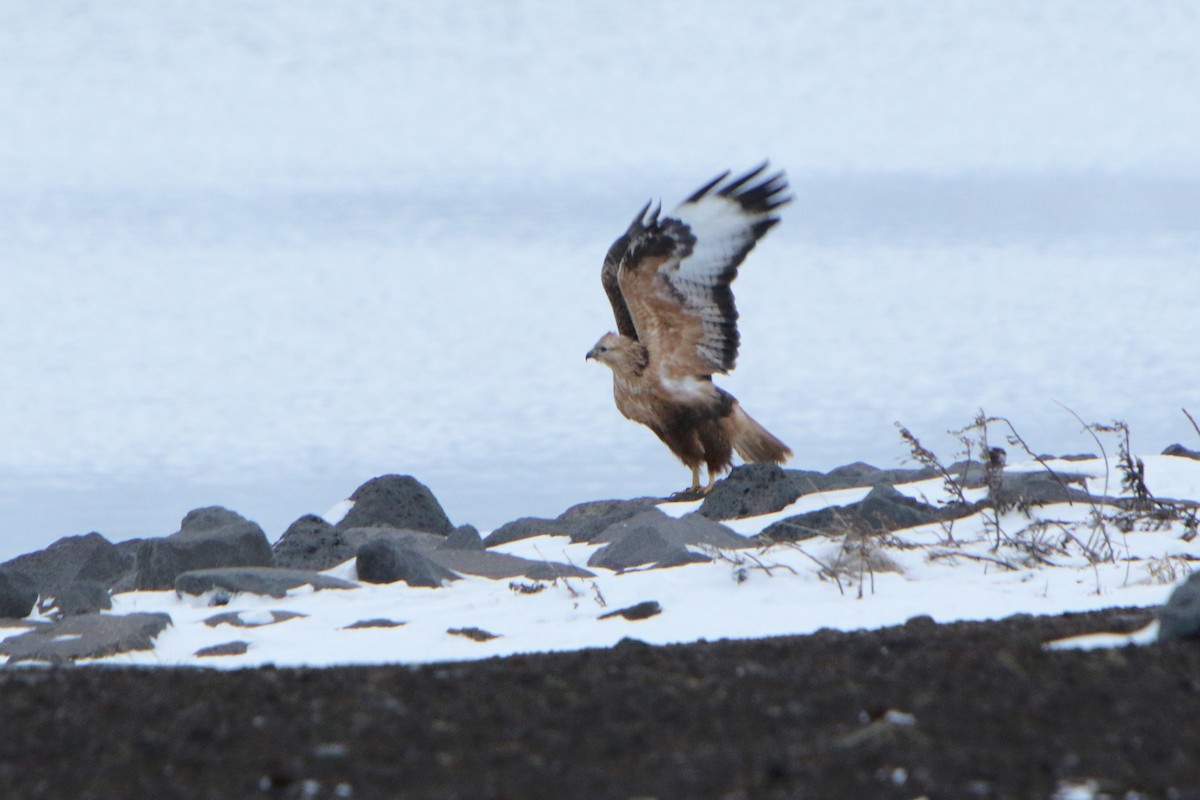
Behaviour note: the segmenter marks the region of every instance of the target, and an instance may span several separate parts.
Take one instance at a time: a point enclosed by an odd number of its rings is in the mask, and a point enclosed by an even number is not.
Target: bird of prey
[[[609,249],[600,276],[613,309],[618,331],[605,334],[586,355],[612,369],[616,407],[625,417],[649,427],[692,472],[691,488],[682,494],[707,494],[717,477],[731,466],[733,451],[746,461],[783,463],[793,452],[743,410],[736,399],[713,383],[713,374],[725,374],[734,368],[739,346],[738,317],[731,286],[740,265],[755,245],[779,220],[776,211],[791,200],[784,173],[766,174],[767,164],[731,180],[728,170],[701,187],[666,217],[648,202]],[[700,465],[707,467],[707,486],[700,487]]]

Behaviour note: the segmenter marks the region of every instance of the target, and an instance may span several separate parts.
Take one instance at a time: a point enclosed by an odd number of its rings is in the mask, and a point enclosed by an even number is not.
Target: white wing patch
[[[703,335],[696,350],[716,371],[725,372],[734,367],[740,340],[737,325],[738,314],[730,285],[736,276],[738,267],[755,244],[779,219],[773,212],[791,198],[781,196],[787,187],[786,179],[779,173],[756,184],[751,180],[763,172],[764,166],[736,180],[719,179],[676,208],[672,215],[687,226],[694,239],[690,253],[664,276],[674,291],[681,295],[687,308],[702,319]]]
[[[753,214],[745,211],[737,201],[723,196],[709,194],[696,202],[684,203],[674,210],[673,216],[687,224],[696,239],[691,254],[680,262],[678,271],[671,282],[686,281],[705,286],[715,285],[732,270],[736,272],[735,258],[751,247],[757,238],[754,234],[755,225],[772,216],[769,212]]]

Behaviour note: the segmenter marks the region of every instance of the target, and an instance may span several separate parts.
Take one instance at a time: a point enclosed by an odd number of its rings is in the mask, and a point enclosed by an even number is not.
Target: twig
[[[803,555],[811,560],[820,567],[820,573],[829,575],[835,581],[840,593],[844,596],[845,592],[837,573],[819,559],[808,553],[796,543],[791,544]]]
[[[1200,434],[1200,426],[1188,411],[1186,408],[1181,409],[1185,415],[1191,423],[1193,427],[1196,431],[1199,436]]]
[[[1020,568],[1002,559],[959,551],[944,551],[930,554],[929,559],[950,558],[962,557],[966,559],[993,563],[1003,567],[1011,571],[1020,571]]]

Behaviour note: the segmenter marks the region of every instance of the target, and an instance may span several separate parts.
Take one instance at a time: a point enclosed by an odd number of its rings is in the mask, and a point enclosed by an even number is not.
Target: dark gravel
[[[1200,798],[1200,766],[1195,735],[1200,714],[1200,643],[1180,642],[1093,652],[1043,650],[1043,641],[1081,632],[1134,629],[1150,620],[1149,610],[1128,609],[1053,617],[1018,617],[998,622],[937,625],[925,618],[879,631],[658,647],[627,640],[611,649],[430,666],[226,671],[77,667],[0,669],[0,786],[4,797],[25,798],[847,798],[1050,798],[1068,786],[1094,781],[1095,796],[1117,798]]]

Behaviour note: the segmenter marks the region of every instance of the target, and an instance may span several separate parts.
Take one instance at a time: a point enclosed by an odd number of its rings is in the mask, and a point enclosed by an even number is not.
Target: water
[[[582,357],[613,323],[597,279],[602,253],[647,197],[674,202],[723,167],[747,167],[767,155],[790,172],[797,197],[735,284],[743,318],[740,366],[723,384],[798,453],[794,466],[825,469],[859,459],[891,466],[904,456],[892,423],[900,420],[949,457],[956,443],[943,432],[968,423],[979,408],[1011,417],[1035,448],[1059,453],[1095,449],[1060,402],[1088,420],[1126,419],[1147,451],[1178,441],[1200,448],[1181,407],[1197,412],[1194,294],[1200,249],[1200,115],[1190,97],[1200,70],[1194,13],[1117,3],[1013,6],[981,17],[910,2],[906,19],[865,4],[772,7],[744,14],[716,4],[688,20],[680,38],[654,35],[670,18],[664,7],[589,9],[523,4],[498,12],[451,4],[419,16],[380,2],[340,11],[318,4],[205,7],[168,3],[104,10],[43,3],[10,3],[0,15],[0,100],[12,113],[0,150],[0,558],[95,528],[115,539],[172,532],[188,508],[223,503],[260,522],[273,538],[302,513],[321,512],[377,473],[413,473],[432,487],[454,520],[489,528],[522,514],[552,515],[583,499],[671,492],[690,478],[650,433],[620,418],[612,405],[608,374]]]

